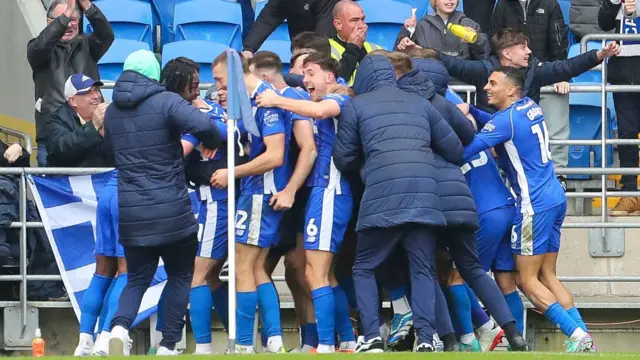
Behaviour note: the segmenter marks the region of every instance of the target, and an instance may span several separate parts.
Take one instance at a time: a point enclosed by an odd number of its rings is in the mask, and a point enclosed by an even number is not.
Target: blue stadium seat
[[[388,50],[392,50],[398,34],[402,28],[406,19],[411,16],[411,12],[412,6],[392,0],[364,0],[359,2],[366,16],[366,22],[368,26],[367,41],[379,45]]]
[[[602,80],[601,71],[597,70],[590,70],[586,72],[574,78],[570,81],[576,83],[589,82],[601,82]],[[570,46],[568,52],[568,58],[571,58],[580,55],[580,44],[578,43]],[[602,48],[602,43],[599,41],[589,41],[587,44],[587,50],[598,50]]]
[[[279,25],[271,35],[266,40],[277,40],[288,41],[290,40],[287,23],[285,19],[285,22]],[[265,6],[268,0],[260,1],[256,2],[255,15],[256,20],[259,14]]]
[[[100,1],[95,1],[96,4],[105,15],[109,21],[113,28],[116,39],[125,39],[146,42],[153,49],[153,11],[151,5],[146,2],[135,0],[102,0]],[[88,20],[84,18],[84,33],[91,33],[93,30]]]
[[[465,11],[463,9],[463,0],[459,0],[458,2],[458,6],[457,6],[456,10],[461,12]]]
[[[211,83],[214,81],[211,68],[211,64],[216,57],[230,47],[226,44],[216,43],[211,41],[199,40],[186,40],[171,43],[164,45],[162,53],[162,66],[166,65],[166,63],[173,59],[181,56],[186,57],[200,64],[200,81],[203,83]]]
[[[115,39],[112,45],[98,63],[98,67],[101,80],[115,81],[121,75],[124,62],[127,56],[133,52],[141,49],[150,50],[150,47],[148,43],[134,40],[122,39]]]
[[[158,44],[160,49],[164,44],[175,41],[175,35],[173,29],[173,23],[174,9],[176,4],[187,1],[189,0],[143,0],[151,3],[155,9],[161,26],[161,44]]]
[[[396,1],[410,5],[412,8],[416,8],[417,9],[416,14],[417,19],[419,20],[428,13],[428,12],[430,8],[429,1],[427,0],[396,0]],[[407,18],[409,17],[408,15]]]
[[[600,139],[601,131],[601,98],[600,93],[570,93],[570,140],[585,140]],[[579,145],[571,145],[569,148],[569,167],[591,167],[591,153],[594,152],[594,164],[599,167],[601,162],[601,150],[600,145],[595,146]],[[607,138],[612,138],[612,130],[614,122],[613,103],[612,94],[607,94]],[[607,166],[612,166],[613,162],[613,145],[607,145]],[[569,175],[568,178],[573,179],[589,179],[591,175]]]
[[[259,50],[262,51],[269,51],[273,52],[279,56],[283,64],[283,73],[288,73],[291,65],[290,61],[292,54],[290,47],[291,47],[291,43],[289,41],[275,40],[266,40],[263,44]]]
[[[238,50],[242,49],[242,14],[240,4],[232,1],[222,0],[192,0],[185,2],[176,4],[174,15],[174,29],[176,41],[189,40],[204,40],[218,43],[225,44]]]

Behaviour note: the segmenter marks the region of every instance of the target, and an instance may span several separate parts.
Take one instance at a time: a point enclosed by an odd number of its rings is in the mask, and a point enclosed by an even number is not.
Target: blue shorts
[[[124,250],[118,241],[119,237],[118,210],[118,198],[117,185],[106,185],[99,194],[96,217],[96,234],[95,255],[111,257],[124,257]]]
[[[551,253],[558,253],[560,246],[560,239],[561,229],[566,213],[567,203],[566,202],[544,211],[531,215],[518,213],[516,216],[512,230],[511,241],[511,249],[513,254],[524,256],[530,256]]]
[[[353,204],[353,200],[351,195],[337,195],[335,189],[330,189],[315,187],[311,190],[305,214],[304,249],[311,250],[328,251],[334,253],[338,251],[343,241],[347,226],[352,216]]]
[[[278,244],[280,235],[279,230],[281,220],[284,212],[280,211],[275,211],[269,204],[271,195],[260,195],[240,195],[237,205],[236,220],[236,242],[238,243],[256,246],[263,248],[269,248]]]
[[[205,200],[201,202],[198,218],[199,229],[198,234],[199,245],[197,255],[196,256],[218,260],[225,260],[227,255],[228,227],[227,221],[228,211],[228,205],[227,200]]]
[[[481,265],[485,271],[493,270],[496,271],[513,271],[516,267],[510,247],[511,231],[516,214],[516,210],[515,206],[506,206],[491,210],[479,215],[479,221],[480,227],[476,232],[476,237],[478,253]]]

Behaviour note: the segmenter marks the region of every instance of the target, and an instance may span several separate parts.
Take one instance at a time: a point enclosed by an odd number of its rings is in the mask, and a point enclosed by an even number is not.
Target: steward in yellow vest
[[[364,41],[362,49],[353,44],[346,43],[337,37],[328,39],[331,47],[331,57],[340,63],[340,76],[348,80],[348,85],[353,85],[358,65],[364,56],[375,50],[379,50],[383,49],[381,46]],[[342,56],[347,52],[349,56]]]

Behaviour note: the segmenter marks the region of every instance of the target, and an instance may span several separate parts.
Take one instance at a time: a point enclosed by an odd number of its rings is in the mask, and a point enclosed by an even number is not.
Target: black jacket
[[[207,115],[189,104],[176,93],[169,92],[157,82],[134,71],[124,71],[116,83],[113,95],[114,102],[107,109],[104,122],[106,146],[113,151],[118,172],[119,229],[120,243],[126,246],[159,246],[180,241],[197,233],[198,227],[192,212],[185,176],[181,134],[188,132],[201,140],[203,145],[211,149],[218,148],[222,138]]]
[[[290,38],[292,38],[298,34],[305,31],[313,31],[325,36],[330,37],[335,36],[335,29],[332,22],[333,20],[332,12],[334,7],[338,0],[270,0],[265,6],[258,16],[252,27],[243,42],[243,49],[255,53],[271,33],[281,24],[286,20],[288,25]]]
[[[361,48],[354,44],[348,43],[342,40],[337,36],[333,36],[333,41],[335,41],[345,48],[345,49],[339,62],[339,76],[343,78],[348,81],[352,76],[358,67],[359,63],[363,60],[367,53],[366,49],[363,47]]]
[[[70,18],[61,15],[49,24],[45,28],[36,38],[30,40],[27,46],[27,59],[32,69],[35,88],[35,102],[42,98],[41,111],[35,111],[36,129],[36,141],[44,140],[45,134],[43,125],[47,115],[54,111],[66,101],[64,97],[64,85],[68,77],[76,73],[82,73],[96,80],[100,79],[97,63],[110,47],[114,39],[114,33],[106,18],[96,5],[92,5],[90,9],[84,13],[94,30],[91,35],[80,34],[69,42],[60,40],[66,31]]]
[[[640,66],[640,56],[627,57],[617,56],[609,59],[607,67],[608,73],[607,81],[613,84],[629,84],[633,85],[640,84],[640,74],[637,73]],[[621,8],[621,4],[615,5],[608,0],[601,0],[601,6],[598,15],[598,24],[602,30],[607,31],[615,29],[615,33],[620,33],[620,20],[617,20],[616,17]]]
[[[543,62],[534,57],[530,58],[528,67],[522,69],[525,79],[524,96],[529,97],[538,103],[540,99],[540,91],[541,87],[563,81],[567,81],[591,69],[600,63],[596,55],[597,51],[593,50],[564,61]],[[500,67],[500,61],[496,56],[492,56],[488,60],[476,61],[464,60],[441,54],[440,59],[447,69],[451,76],[475,86],[477,90],[477,106],[485,112],[495,113],[496,109],[487,104],[486,92],[482,91],[494,69]]]
[[[48,153],[47,160],[47,165],[51,167],[103,167],[112,166],[102,149],[103,143],[102,137],[98,132],[92,122],[82,125],[78,115],[66,102],[46,118],[45,129],[47,133],[45,140],[45,145]]]
[[[499,0],[495,7],[492,19],[492,25],[491,34],[496,34],[500,29],[511,28],[518,29],[529,37],[529,47],[535,57],[541,61],[550,61],[563,60],[567,58],[568,39],[566,26],[561,9],[557,0],[530,0],[525,13],[519,0]]]

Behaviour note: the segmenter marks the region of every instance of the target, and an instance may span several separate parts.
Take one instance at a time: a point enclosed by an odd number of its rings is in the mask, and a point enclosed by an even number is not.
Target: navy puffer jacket
[[[182,133],[187,132],[199,138],[206,147],[216,149],[220,143],[220,135],[210,121],[207,115],[189,104],[178,95],[168,91],[157,82],[134,71],[125,71],[116,82],[113,94],[114,102],[108,108],[105,115],[105,140],[115,156],[115,164],[118,171],[119,229],[120,243],[126,246],[158,246],[179,241],[197,233],[197,225],[192,211],[185,178],[182,147],[180,140]]]
[[[397,85],[393,66],[383,55],[368,55],[360,63],[353,88],[358,95],[345,104],[338,121],[338,128],[333,153],[335,166],[342,172],[360,171],[365,184],[356,230],[393,227],[409,223],[417,223],[435,226],[446,225],[439,194],[434,156],[435,151],[451,162],[461,164],[463,148],[459,140],[449,125],[424,97],[400,90]]]
[[[443,63],[438,60],[434,59],[417,59],[413,58],[412,61],[413,69],[418,69],[422,72],[426,74],[428,78],[433,82],[435,92],[441,96],[445,96],[450,80],[449,74],[446,68]]]
[[[473,230],[477,229],[479,225],[475,203],[471,191],[459,166],[449,162],[438,154],[434,154],[435,165],[437,169],[435,177],[439,185],[439,191],[444,214],[448,226],[464,227]],[[435,87],[428,77],[429,72],[423,71],[419,64],[414,70],[406,74],[398,80],[399,87],[404,90],[424,97],[430,100],[435,109],[440,113],[453,129],[464,145],[469,144],[474,138],[474,129],[472,124],[455,106],[440,95],[436,94]]]

